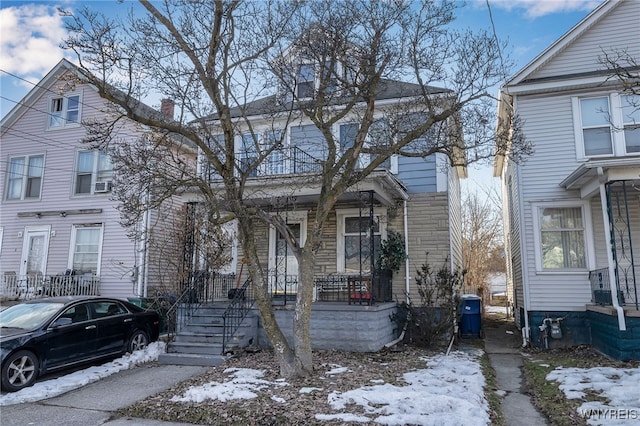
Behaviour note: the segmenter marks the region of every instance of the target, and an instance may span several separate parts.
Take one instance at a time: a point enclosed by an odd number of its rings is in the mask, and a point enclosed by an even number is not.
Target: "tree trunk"
[[[312,353],[310,333],[310,323],[313,297],[315,260],[310,244],[301,249],[301,255],[299,259],[299,269],[300,273],[298,291],[295,308],[295,316],[293,328],[293,337],[295,356],[300,369],[299,374],[304,375],[309,375],[313,372]]]
[[[250,218],[238,215],[238,235],[244,250],[245,260],[254,290],[258,307],[262,320],[262,324],[269,339],[273,347],[275,355],[280,365],[280,372],[283,377],[292,377],[297,375],[299,369],[296,362],[294,353],[277,323],[268,290],[267,278],[259,266],[259,260],[255,242],[254,223]]]

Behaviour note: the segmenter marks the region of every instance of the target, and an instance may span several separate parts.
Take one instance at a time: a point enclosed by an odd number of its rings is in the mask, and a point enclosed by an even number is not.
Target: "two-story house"
[[[609,355],[621,359],[639,359],[640,352],[640,96],[625,88],[620,79],[604,65],[603,58],[629,58],[631,63],[620,62],[632,74],[637,75],[640,52],[638,24],[640,20],[640,3],[633,1],[606,1],[510,79],[501,89],[499,113],[503,118],[515,113],[522,119],[524,136],[534,144],[535,153],[520,165],[511,161],[508,152],[501,153],[494,164],[494,174],[502,180],[508,284],[512,290],[516,322],[522,329],[525,341],[535,346],[546,347],[587,343]]]
[[[416,305],[420,305],[415,279],[416,270],[427,262],[433,267],[448,266],[451,271],[462,267],[460,179],[466,176],[465,165],[452,167],[445,154],[433,154],[425,157],[393,155],[368,176],[346,190],[339,198],[324,228],[323,239],[315,260],[311,337],[314,348],[326,348],[375,351],[397,337],[395,324],[390,319],[398,303],[411,298]],[[281,93],[230,110],[230,114],[235,123],[235,158],[243,164],[255,164],[261,147],[272,149],[275,141],[280,141],[264,160],[252,169],[245,185],[243,199],[249,205],[256,205],[285,221],[301,245],[305,244],[307,233],[313,224],[321,189],[322,162],[327,158],[327,137],[305,114],[287,113],[290,104]],[[286,305],[275,311],[283,330],[291,332],[292,301],[296,298],[299,279],[298,260],[291,251],[284,236],[274,227],[266,224],[255,229],[257,249],[268,276],[269,291],[275,304]],[[376,95],[375,121],[366,137],[373,141],[385,137],[385,110],[415,100],[419,87],[406,82],[383,80]],[[391,277],[377,270],[381,243],[398,233],[408,257]],[[335,122],[330,130],[340,147],[340,155],[353,146],[360,119],[354,112]],[[305,63],[296,67],[296,99],[306,99],[305,93],[318,89],[318,64]],[[209,178],[214,191],[223,187],[218,175],[211,169],[204,155],[199,162],[201,173]],[[216,115],[207,118],[212,140],[224,139]],[[242,250],[236,243],[230,270],[242,275]],[[362,152],[358,160],[358,168],[365,168],[376,154]],[[433,97],[448,96],[448,90],[432,87]],[[428,135],[423,135],[416,143],[424,143]],[[198,194],[193,194],[193,201],[198,201]]]
[[[151,240],[161,241],[170,230],[165,227],[168,212],[157,209],[146,213],[140,226],[145,227],[144,238],[130,239],[128,230],[120,226],[120,214],[112,197],[113,181],[116,171],[108,151],[91,148],[81,142],[87,132],[82,122],[103,117],[105,102],[91,85],[78,83],[65,77],[78,75],[77,67],[62,59],[1,121],[0,144],[3,166],[0,175],[0,295],[4,298],[25,298],[50,295],[95,294],[123,298],[147,297],[161,285],[161,277],[169,271],[163,271]],[[116,136],[121,140],[140,138],[139,130],[123,121]],[[171,115],[171,104],[166,104]],[[195,150],[190,154],[195,160]]]

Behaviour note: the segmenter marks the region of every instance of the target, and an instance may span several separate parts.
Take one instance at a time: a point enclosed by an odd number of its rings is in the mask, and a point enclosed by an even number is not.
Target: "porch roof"
[[[321,188],[321,177],[317,175],[311,176],[303,185],[300,181],[302,176],[287,175],[253,179],[247,182],[246,189],[246,198],[255,200],[255,203],[272,202],[273,197],[294,196],[299,203],[315,201],[319,195]],[[394,206],[397,199],[404,200],[409,198],[406,189],[395,176],[385,170],[376,170],[356,185],[350,187],[340,198],[340,202],[360,199],[360,193],[373,191],[375,200],[387,206]]]
[[[294,197],[298,203],[307,203],[314,202],[319,196],[322,184],[321,175],[315,174],[298,174],[263,176],[248,179],[246,183],[243,198],[250,203],[258,205],[273,203],[273,199],[285,197]],[[409,196],[406,187],[391,173],[387,169],[375,170],[361,181],[347,189],[338,200],[344,202],[361,200],[361,193],[372,191],[374,200],[388,207],[395,206],[398,200],[407,200]],[[198,201],[199,194],[186,192],[182,195],[185,201]],[[223,191],[222,185],[213,181],[211,185],[213,190]]]
[[[598,192],[599,184],[615,181],[631,181],[640,187],[640,157],[626,157],[622,158],[595,160],[591,160],[581,164],[563,180],[558,184],[562,187],[568,190],[579,190],[582,198],[590,198]]]

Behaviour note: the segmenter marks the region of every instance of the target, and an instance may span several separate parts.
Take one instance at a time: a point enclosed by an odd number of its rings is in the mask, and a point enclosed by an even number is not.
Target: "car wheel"
[[[129,341],[128,348],[128,352],[132,353],[137,350],[141,350],[147,347],[149,340],[147,333],[141,330],[136,330],[131,337]]]
[[[34,353],[26,350],[22,350],[15,353],[7,359],[2,368],[2,376],[1,380],[2,390],[14,392],[26,387],[33,385],[38,375],[39,363],[38,359]]]

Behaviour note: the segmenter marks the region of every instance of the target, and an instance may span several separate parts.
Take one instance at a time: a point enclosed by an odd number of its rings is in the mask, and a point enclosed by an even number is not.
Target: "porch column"
[[[626,323],[623,310],[619,303],[618,298],[619,290],[617,285],[617,281],[615,277],[616,271],[613,257],[612,240],[612,236],[609,217],[609,212],[607,206],[607,196],[605,186],[606,179],[602,167],[598,167],[599,187],[601,207],[602,208],[605,236],[607,238],[607,242],[606,246],[611,294],[612,303],[617,312],[619,327],[619,331],[626,331]]]

